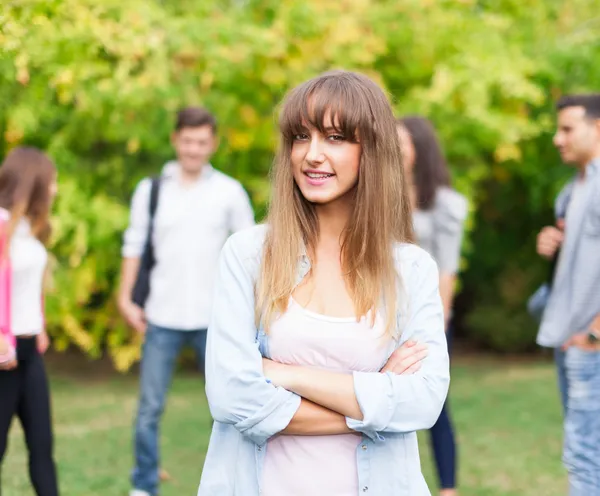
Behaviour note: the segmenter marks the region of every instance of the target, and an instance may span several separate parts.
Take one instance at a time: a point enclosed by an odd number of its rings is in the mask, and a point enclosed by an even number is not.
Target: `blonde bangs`
[[[309,128],[313,128],[324,134],[326,130],[326,122],[330,119],[335,131],[343,135],[347,139],[354,142],[358,141],[357,131],[362,120],[361,116],[357,110],[353,110],[352,95],[339,81],[332,79],[323,79],[311,85],[301,86],[291,93],[286,101],[280,117],[279,127],[282,137],[291,144],[295,135],[303,133]]]

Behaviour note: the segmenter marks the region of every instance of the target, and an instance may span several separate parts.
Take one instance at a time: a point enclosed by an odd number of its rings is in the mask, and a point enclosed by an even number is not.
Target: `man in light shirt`
[[[254,215],[248,196],[239,182],[214,169],[209,162],[218,145],[216,119],[203,108],[189,107],[179,111],[171,140],[177,160],[166,165],[161,176],[152,240],[156,262],[150,273],[149,294],[143,309],[132,301],[132,291],[137,277],[150,223],[151,180],[146,178],[138,185],[132,199],[130,223],[124,237],[122,271],[119,295],[119,309],[126,320],[137,332],[145,334],[140,372],[140,397],[135,436],[135,467],[133,471],[131,496],[155,496],[159,482],[159,424],[176,360],[183,345],[190,345],[195,349],[200,369],[203,371],[207,329],[209,325],[217,263],[221,248],[230,234],[254,224]]]
[[[538,254],[547,259],[556,259],[551,292],[544,311],[537,341],[540,345],[555,349],[561,397],[565,414],[563,461],[569,473],[570,496],[600,496],[600,94],[564,96],[558,103],[558,127],[554,140],[564,162],[573,165],[577,170],[576,176],[557,197],[555,208],[557,221],[556,226],[547,226],[538,234],[537,245]]]

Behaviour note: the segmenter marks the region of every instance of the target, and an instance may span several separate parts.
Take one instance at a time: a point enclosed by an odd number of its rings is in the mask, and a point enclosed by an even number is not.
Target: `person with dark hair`
[[[58,496],[58,490],[56,470],[53,458],[53,441],[49,387],[42,356],[50,345],[44,324],[43,295],[43,283],[48,257],[45,245],[50,233],[49,215],[53,200],[57,192],[56,169],[51,160],[39,150],[31,147],[17,147],[8,154],[0,168],[0,465],[6,452],[9,430],[14,416],[18,417],[24,432],[29,455],[29,475],[37,496]]]
[[[575,167],[577,171],[574,179],[565,186],[555,201],[556,225],[542,228],[537,238],[537,251],[540,256],[553,262],[552,281],[540,302],[542,318],[537,338],[538,345],[555,349],[559,386],[564,413],[564,445],[563,460],[569,474],[570,496],[600,496],[600,244],[600,93],[564,96],[557,102],[558,126],[553,140],[563,161]]]
[[[200,107],[187,107],[180,110],[176,116],[175,131],[180,131],[185,128],[200,128],[209,127],[215,137],[217,133],[217,124],[215,116],[205,109]]]
[[[449,350],[451,347],[451,328],[450,324],[456,277],[458,271],[464,223],[467,213],[467,203],[464,197],[450,187],[450,174],[438,139],[433,125],[426,119],[420,116],[408,116],[398,120],[398,132],[404,155],[404,169],[411,187],[410,194],[413,211],[413,223],[418,244],[432,255],[438,264],[439,272],[439,286],[444,308],[446,334]],[[456,443],[447,403],[446,402],[436,423],[430,430],[430,437],[435,459],[442,496],[452,496],[456,494]]]
[[[126,321],[138,332],[144,335],[140,373],[140,398],[135,431],[135,467],[132,474],[132,496],[153,496],[157,494],[159,481],[159,425],[176,360],[183,346],[190,345],[196,352],[199,368],[203,372],[207,329],[211,314],[213,288],[216,276],[216,264],[221,248],[230,234],[254,224],[254,215],[248,196],[239,182],[213,168],[209,162],[218,145],[216,118],[206,110],[189,106],[178,113],[171,141],[177,160],[168,163],[159,178],[145,179],[138,185],[132,200],[130,223],[124,237],[122,272],[119,294],[119,308]],[[143,272],[147,272],[147,292],[143,298],[139,298],[138,283]],[[152,264],[145,263],[151,246]]]

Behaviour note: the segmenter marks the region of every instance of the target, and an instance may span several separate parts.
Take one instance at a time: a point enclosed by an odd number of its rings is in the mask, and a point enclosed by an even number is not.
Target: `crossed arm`
[[[246,231],[232,236],[224,247],[220,258],[212,318],[208,336],[206,360],[206,393],[213,418],[218,422],[232,425],[243,435],[260,446],[275,434],[315,435],[360,432],[374,439],[382,432],[410,432],[431,427],[436,421],[446,396],[449,382],[448,357],[444,328],[442,303],[439,295],[437,267],[431,258],[422,254],[412,262],[413,269],[405,282],[410,295],[408,302],[411,312],[403,332],[403,339],[408,341],[392,354],[389,361],[380,372],[357,372],[342,374],[298,366],[288,366],[263,359],[259,350],[254,317],[254,281],[257,276],[256,255],[249,251],[254,241]]]
[[[268,359],[263,359],[263,368],[265,375],[272,383],[296,394],[302,397],[299,408],[288,425],[280,434],[293,435],[321,435],[342,434],[354,432],[346,423],[346,417],[363,421],[363,416],[354,389],[354,380],[352,374],[337,373],[306,367],[281,364]],[[393,353],[382,371],[397,374],[411,374],[420,370],[422,361],[427,355],[427,346],[413,341],[407,341]]]

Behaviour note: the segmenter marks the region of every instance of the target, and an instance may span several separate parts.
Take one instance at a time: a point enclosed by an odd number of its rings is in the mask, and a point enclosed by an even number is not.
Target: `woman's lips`
[[[314,186],[319,186],[324,184],[336,175],[332,173],[316,172],[308,171],[304,173],[307,183]]]

